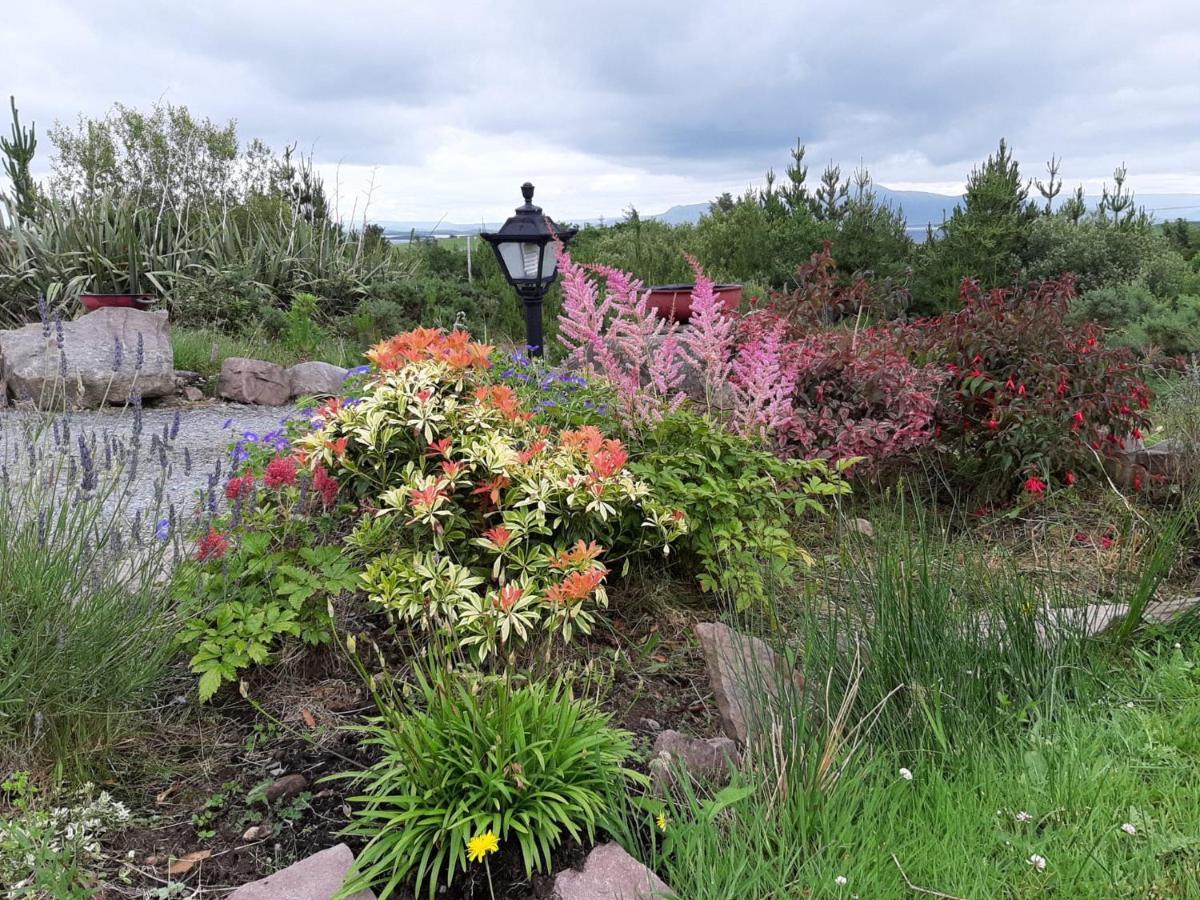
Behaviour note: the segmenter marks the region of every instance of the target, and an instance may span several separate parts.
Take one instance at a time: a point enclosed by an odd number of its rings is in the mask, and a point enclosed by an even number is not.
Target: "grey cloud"
[[[1200,65],[1200,4],[1185,0],[909,4],[878,0],[829,3],[707,0],[541,5],[473,2],[339,3],[212,0],[199,5],[51,0],[48,7],[15,14],[29,17],[25,30],[52,45],[57,27],[78,47],[136,46],[145,63],[89,81],[68,71],[73,62],[27,48],[13,86],[60,110],[100,113],[112,100],[168,98],[215,118],[236,117],[245,136],[262,136],[276,146],[294,141],[328,163],[419,166],[438,152],[448,129],[505,142],[531,132],[549,145],[658,176],[682,176],[739,189],[747,173],[782,167],[797,136],[809,144],[814,168],[830,157],[848,167],[864,160],[883,181],[957,181],[1005,135],[1031,174],[1052,151],[1068,158],[1068,178],[1103,178],[1124,158],[1136,172],[1200,179]],[[56,68],[53,87],[38,79],[37,66]]]

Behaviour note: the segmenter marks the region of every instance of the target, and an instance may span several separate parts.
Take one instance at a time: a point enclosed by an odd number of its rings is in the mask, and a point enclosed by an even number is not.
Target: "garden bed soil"
[[[149,891],[177,881],[193,891],[227,890],[260,878],[342,841],[357,853],[363,841],[339,834],[349,821],[348,782],[323,779],[373,762],[345,726],[361,724],[374,708],[355,672],[330,648],[300,653],[272,668],[250,673],[246,700],[229,687],[203,707],[193,702],[194,678],[182,672],[173,701],[160,711],[152,731],[125,755],[129,764],[106,785],[133,811],[135,823],[107,842],[109,888],[98,897],[124,897],[131,890]],[[599,624],[596,634],[575,644],[562,664],[580,668],[599,659],[610,664],[604,704],[616,724],[635,736],[634,768],[645,771],[658,731],[667,728],[703,735],[716,734],[716,721],[701,658],[691,634],[692,617],[671,608]],[[526,878],[519,850],[502,848],[488,860],[496,900],[538,900],[551,896],[555,872],[582,866],[590,847],[567,840],[553,852],[553,873]],[[442,900],[477,900],[491,897],[484,868],[474,867],[438,896]],[[307,784],[298,795],[269,804],[263,796],[268,786],[287,775],[301,775]],[[209,854],[185,872],[169,871],[172,863],[198,853]],[[244,838],[249,828],[267,827],[266,835]],[[637,607],[617,595],[613,599],[615,608]],[[357,624],[379,628],[379,619]]]

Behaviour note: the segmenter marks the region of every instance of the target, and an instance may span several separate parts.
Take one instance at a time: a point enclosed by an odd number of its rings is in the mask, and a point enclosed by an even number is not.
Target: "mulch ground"
[[[133,810],[135,822],[105,845],[112,866],[99,898],[141,896],[175,882],[200,895],[220,894],[343,841],[356,851],[362,843],[339,835],[349,821],[348,782],[328,778],[372,763],[346,727],[361,722],[375,710],[361,681],[334,649],[303,652],[248,677],[247,699],[229,687],[203,707],[194,703],[195,680],[182,671],[175,692],[152,718],[146,734],[123,755],[124,766],[106,787]],[[613,724],[633,732],[637,751],[635,768],[645,768],[657,732],[669,728],[700,735],[714,735],[718,728],[701,657],[690,628],[696,617],[676,609],[649,606],[642,612],[601,625],[595,634],[576,643],[561,664],[581,669],[590,662],[604,668],[605,708],[613,715]],[[553,874],[527,878],[516,846],[488,858],[496,900],[528,900],[551,896]],[[484,872],[476,866],[438,896],[447,900],[492,897]],[[581,865],[589,848],[567,840],[554,853],[554,872]],[[305,780],[299,792],[268,800],[268,787],[296,774]],[[613,592],[613,608],[637,609],[641,602],[624,602],[619,589]]]

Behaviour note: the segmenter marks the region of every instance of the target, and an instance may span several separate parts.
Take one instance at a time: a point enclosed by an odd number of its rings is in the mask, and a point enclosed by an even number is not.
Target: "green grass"
[[[265,335],[231,336],[209,329],[187,328],[172,328],[171,339],[176,369],[197,372],[208,378],[216,377],[223,361],[230,357],[249,357],[288,366],[303,361],[316,359],[349,368],[362,363],[362,349],[343,338],[331,338],[309,348],[297,348],[282,341],[271,339]]]
[[[690,899],[812,896],[880,898],[913,896],[906,882],[957,897],[1187,897],[1200,895],[1200,647],[1191,640],[1180,650],[1168,643],[1134,655],[1131,667],[1117,675],[1092,704],[1036,709],[1018,738],[970,747],[950,758],[890,751],[862,757],[823,795],[801,790],[792,776],[786,796],[762,786],[708,823],[698,802],[668,825],[669,855],[661,862],[669,884]],[[1047,860],[1042,872],[1028,861],[1035,854]],[[902,766],[913,773],[911,782],[900,775]],[[1127,822],[1137,829],[1132,836],[1121,829]]]
[[[802,594],[779,594],[781,631],[764,635],[797,657],[806,675],[805,694],[751,734],[747,768],[725,792],[688,791],[662,808],[670,820],[664,834],[642,820],[654,846],[638,848],[682,898],[910,897],[930,890],[949,897],[1186,897],[1200,894],[1200,641],[1183,631],[1136,650],[1111,638],[1088,638],[1070,626],[1051,644],[1041,638],[1046,606],[1072,606],[1088,601],[1052,571],[1033,576],[988,555],[988,548],[951,539],[923,518],[900,513],[876,522],[876,538],[836,558],[838,574]],[[1153,590],[1177,537],[1167,528],[1160,546],[1128,580],[1135,592]],[[634,818],[660,811],[651,801]],[[765,683],[758,696],[780,693]],[[1044,871],[1029,861],[1044,857]],[[621,839],[636,844],[632,830]]]

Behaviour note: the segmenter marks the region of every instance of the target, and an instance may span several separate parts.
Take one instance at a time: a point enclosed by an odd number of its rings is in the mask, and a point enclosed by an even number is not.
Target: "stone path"
[[[147,408],[141,412],[141,448],[136,478],[121,478],[121,496],[112,502],[122,504],[123,514],[131,519],[140,511],[145,517],[155,514],[155,487],[164,459],[169,467],[161,508],[173,503],[181,514],[196,508],[198,492],[206,489],[210,474],[220,466],[223,480],[228,471],[230,444],[246,431],[259,436],[280,429],[284,420],[297,412],[293,406],[269,407],[215,403],[174,408]],[[57,445],[69,472],[71,463],[64,453],[68,448],[78,470],[80,454],[77,437],[82,433],[94,452],[96,465],[103,468],[105,439],[113,439],[126,446],[131,445],[136,419],[132,409],[108,409],[65,413],[55,416],[28,410],[9,409],[0,412],[0,461],[17,481],[28,467],[28,453],[32,444],[41,452],[54,453]],[[178,414],[178,424],[174,439],[167,441],[162,452],[153,437],[175,429]]]

